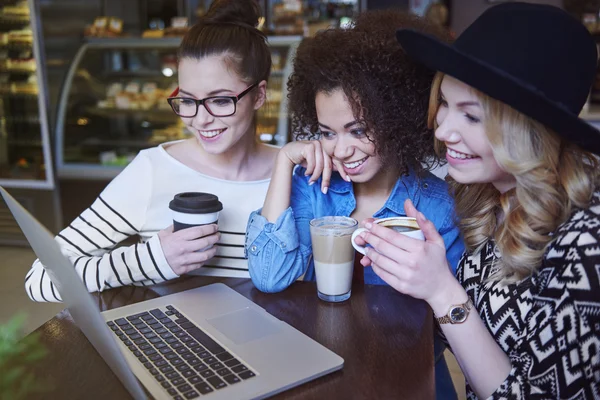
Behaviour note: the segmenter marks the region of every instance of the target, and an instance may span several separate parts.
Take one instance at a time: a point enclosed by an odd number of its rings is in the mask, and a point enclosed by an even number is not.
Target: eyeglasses
[[[191,98],[179,97],[175,97],[179,92],[179,88],[176,89],[167,100],[175,113],[179,116],[185,118],[192,118],[196,116],[200,105],[204,106],[208,113],[216,117],[226,117],[235,114],[237,102],[259,84],[255,83],[236,96],[221,96],[209,97],[199,100]]]

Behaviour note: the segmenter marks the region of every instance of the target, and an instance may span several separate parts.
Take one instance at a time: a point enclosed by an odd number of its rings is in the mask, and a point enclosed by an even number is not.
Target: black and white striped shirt
[[[165,259],[157,233],[173,223],[167,206],[176,193],[192,191],[207,192],[217,195],[225,207],[219,216],[219,230],[221,234],[216,256],[193,274],[240,277],[249,277],[247,263],[244,253],[245,232],[249,214],[262,206],[270,180],[252,181],[227,181],[204,175],[188,167],[169,155],[161,145],[141,152],[107,187],[93,204],[57,235],[56,239],[65,254],[71,261],[90,293],[124,285],[150,285],[177,277]],[[25,288],[31,299],[37,301],[61,301],[60,295],[40,262],[36,260],[26,277]],[[140,235],[140,243],[127,247],[118,247],[119,243],[133,235]]]

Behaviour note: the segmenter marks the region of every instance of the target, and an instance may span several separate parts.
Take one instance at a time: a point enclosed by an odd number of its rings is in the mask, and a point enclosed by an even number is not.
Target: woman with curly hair
[[[402,293],[428,301],[468,383],[468,398],[515,399],[600,399],[600,171],[597,157],[600,153],[600,132],[578,117],[597,73],[597,44],[580,22],[556,7],[523,3],[508,3],[488,9],[450,46],[418,32],[402,29],[397,36],[406,53],[439,72],[433,84],[429,115],[439,149],[447,157],[459,224],[467,249],[458,267],[457,279],[447,271],[446,248],[434,225],[407,200],[406,213],[416,217],[427,241],[416,241],[366,222],[364,240],[373,246],[361,262]]]
[[[464,248],[453,219],[453,203],[446,184],[427,170],[438,162],[432,143],[433,133],[426,125],[429,89],[434,75],[430,70],[415,63],[396,45],[395,32],[398,27],[411,28],[441,37],[446,37],[422,19],[399,12],[363,12],[350,30],[336,29],[328,30],[302,42],[297,51],[293,73],[288,83],[290,109],[295,136],[298,140],[287,144],[279,151],[264,206],[250,216],[246,242],[250,276],[258,289],[265,292],[277,292],[285,289],[301,276],[306,280],[315,280],[309,224],[312,219],[324,216],[348,216],[360,221],[369,217],[381,218],[405,215],[402,204],[410,198],[419,209],[431,215],[445,243],[450,271],[454,269]],[[371,269],[359,267],[360,279],[369,284],[385,284]],[[446,369],[441,347],[436,353],[441,366]],[[444,391],[454,393],[450,378]]]

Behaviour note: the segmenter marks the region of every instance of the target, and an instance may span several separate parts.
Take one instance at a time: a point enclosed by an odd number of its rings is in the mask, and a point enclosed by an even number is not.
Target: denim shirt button
[[[257,246],[255,245],[253,245],[250,250],[253,252],[256,252],[257,248]]]
[[[282,243],[281,246],[282,248],[286,248],[286,244],[284,243]]]
[[[423,188],[426,189],[428,188],[428,183],[423,183]]]

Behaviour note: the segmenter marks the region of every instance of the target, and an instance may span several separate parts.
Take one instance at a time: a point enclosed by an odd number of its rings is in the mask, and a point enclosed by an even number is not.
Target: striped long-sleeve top
[[[93,204],[57,235],[56,239],[65,255],[69,258],[89,291],[93,292],[124,285],[149,285],[178,277],[170,267],[163,253],[157,232],[173,224],[168,205],[176,193],[194,191],[216,194],[225,207],[219,216],[219,230],[221,234],[216,256],[205,265],[192,273],[219,276],[249,277],[247,261],[244,255],[245,232],[249,214],[262,206],[270,180],[252,181],[227,181],[204,175],[188,167],[169,155],[162,145],[141,152],[106,188]],[[40,261],[36,260],[25,278],[25,289],[33,301],[61,301],[61,297]],[[139,243],[129,246],[119,246],[120,242],[134,234],[140,237]]]

